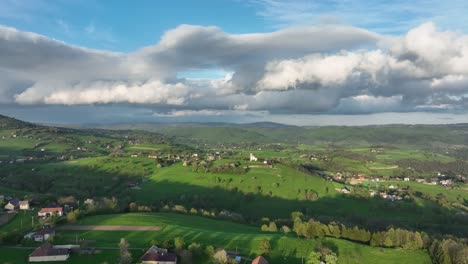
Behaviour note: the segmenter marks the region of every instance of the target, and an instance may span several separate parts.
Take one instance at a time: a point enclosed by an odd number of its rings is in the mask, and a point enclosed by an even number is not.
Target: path
[[[64,226],[59,227],[56,229],[65,230],[87,230],[106,231],[157,231],[161,230],[161,226],[134,226],[112,225],[66,225]]]

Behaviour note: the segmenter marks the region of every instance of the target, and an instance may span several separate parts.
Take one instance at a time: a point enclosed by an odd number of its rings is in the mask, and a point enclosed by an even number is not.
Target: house
[[[68,260],[69,256],[69,250],[65,248],[57,248],[53,246],[49,243],[44,243],[33,251],[29,256],[29,262],[38,262],[59,261],[64,261]]]
[[[151,154],[147,156],[149,157],[148,158],[156,159],[159,157],[157,155]]]
[[[5,211],[6,210],[9,211],[13,211],[19,208],[19,206],[20,200],[16,198],[11,200],[4,206]]]
[[[93,199],[89,198],[87,198],[84,202],[85,205],[88,206],[93,206],[95,202],[94,201]]]
[[[131,157],[134,158],[138,157],[138,155],[136,154],[132,154]]]
[[[24,239],[33,239],[35,234],[37,233],[34,232],[30,232],[23,236]]]
[[[250,154],[250,161],[253,162],[251,161],[256,161],[259,159],[256,157],[251,153]]]
[[[451,186],[453,184],[452,180],[448,179],[449,180],[441,180],[440,183],[442,185],[445,187]]]
[[[43,208],[38,212],[38,216],[41,217],[49,217],[53,215],[54,213],[58,216],[62,216],[63,214],[63,208],[61,207],[50,207],[48,208]]]
[[[405,182],[409,182],[410,180],[410,178],[409,177],[405,177],[404,180]]]
[[[344,186],[341,190],[342,193],[349,194],[351,192],[349,188],[345,187]]]
[[[43,242],[49,240],[49,238],[52,238],[55,234],[55,230],[52,228],[43,228],[34,234],[34,241],[39,242]]]
[[[20,201],[19,204],[19,209],[22,210],[28,210],[30,209],[29,205],[29,201],[27,200],[23,201]]]
[[[260,256],[256,257],[252,262],[252,264],[269,264],[269,263],[264,257]]]
[[[158,247],[153,245],[153,246],[149,248],[147,252],[140,258],[141,263],[144,264],[176,264],[177,262],[177,255],[172,253],[168,253],[167,249],[158,248]]]

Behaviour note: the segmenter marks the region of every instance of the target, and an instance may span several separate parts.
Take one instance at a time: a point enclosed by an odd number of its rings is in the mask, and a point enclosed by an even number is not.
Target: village
[[[51,204],[45,207],[40,207],[38,202],[33,199],[27,200],[22,200],[10,197],[0,196],[0,200],[6,203],[3,208],[7,216],[11,216],[28,213],[31,217],[31,226],[36,230],[25,233],[23,237],[25,243],[30,246],[37,242],[38,246],[28,256],[28,262],[60,262],[67,261],[71,255],[88,255],[97,254],[101,251],[99,247],[95,247],[88,245],[89,241],[78,239],[72,244],[54,244],[54,238],[56,235],[56,228],[60,229],[67,228],[67,225],[63,226],[63,220],[71,221],[69,216],[77,212],[68,204],[60,205],[56,203]],[[161,248],[156,245],[151,245],[139,259],[138,263],[147,264],[161,263],[168,264],[178,264],[178,255],[174,251],[167,248]],[[240,255],[238,251],[227,250],[223,248],[216,248],[214,258],[225,259],[229,259],[236,263],[268,264],[269,263],[263,256],[259,256],[252,260],[248,257]],[[92,199],[86,199],[83,203],[86,208],[92,208],[96,202]],[[120,230],[115,226],[101,226],[99,230]],[[127,226],[125,230],[133,230],[132,226]],[[140,228],[135,227],[135,230],[144,230]],[[0,220],[5,216],[1,214]],[[151,229],[147,230],[158,230],[158,228]],[[69,228],[77,228],[74,225]],[[33,222],[38,221],[38,223]]]

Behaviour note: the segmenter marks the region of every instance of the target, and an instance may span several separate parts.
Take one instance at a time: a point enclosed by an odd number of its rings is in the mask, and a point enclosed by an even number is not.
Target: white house
[[[38,212],[38,216],[41,217],[49,217],[53,215],[54,213],[58,216],[62,216],[63,214],[63,208],[61,207],[56,207],[54,208],[43,208]]]
[[[55,232],[53,228],[43,228],[34,234],[34,241],[39,242],[43,242],[49,240],[49,238],[52,238],[55,234]]]
[[[29,256],[29,262],[39,262],[60,261],[64,261],[68,260],[69,256],[69,250],[64,248],[56,248],[49,243],[44,243],[44,244],[35,249]]]
[[[256,161],[259,159],[256,157],[251,153],[250,154],[250,161],[253,162],[251,161]]]
[[[405,182],[409,182],[410,180],[410,178],[409,177],[405,177],[404,180]]]
[[[19,209],[22,210],[28,210],[30,209],[29,205],[29,201],[25,200],[26,201],[20,201],[19,204]]]
[[[20,200],[16,198],[11,200],[4,206],[5,211],[6,210],[9,211],[13,211],[19,208],[19,204]]]

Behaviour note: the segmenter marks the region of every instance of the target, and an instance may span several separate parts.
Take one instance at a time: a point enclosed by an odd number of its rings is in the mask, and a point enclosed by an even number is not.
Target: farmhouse
[[[350,189],[345,186],[345,188],[344,186],[341,190],[342,193],[349,194],[351,192]]]
[[[13,211],[19,208],[19,206],[20,200],[16,198],[11,200],[4,206],[5,211],[6,210],[9,211]]]
[[[53,247],[50,243],[44,243],[33,251],[29,256],[29,262],[36,262],[57,261],[66,261],[69,257],[69,250],[67,249],[61,248],[57,248]]]
[[[19,209],[22,210],[28,210],[30,209],[29,205],[29,201],[25,200],[26,201],[20,201],[19,204]]]
[[[252,262],[252,264],[269,264],[269,263],[264,257],[260,256],[256,257]]]
[[[53,228],[43,228],[34,234],[34,241],[38,242],[42,242],[46,241],[50,238],[52,238],[55,234],[55,232]]]
[[[148,158],[150,158],[157,159],[158,157],[158,156],[154,154],[150,154],[149,156],[148,154]]]
[[[85,205],[89,206],[93,206],[94,204],[94,200],[90,198],[87,198],[84,202]]]
[[[176,264],[177,262],[177,258],[176,254],[170,253],[169,254],[167,249],[158,248],[158,247],[153,245],[140,259],[141,263],[144,264]]]
[[[63,214],[63,208],[61,207],[54,207],[50,208],[43,208],[38,212],[38,216],[41,217],[51,217],[55,212],[57,216],[62,216]]]
[[[251,153],[250,154],[250,159],[251,163],[253,161],[258,161],[258,158],[256,157]]]

